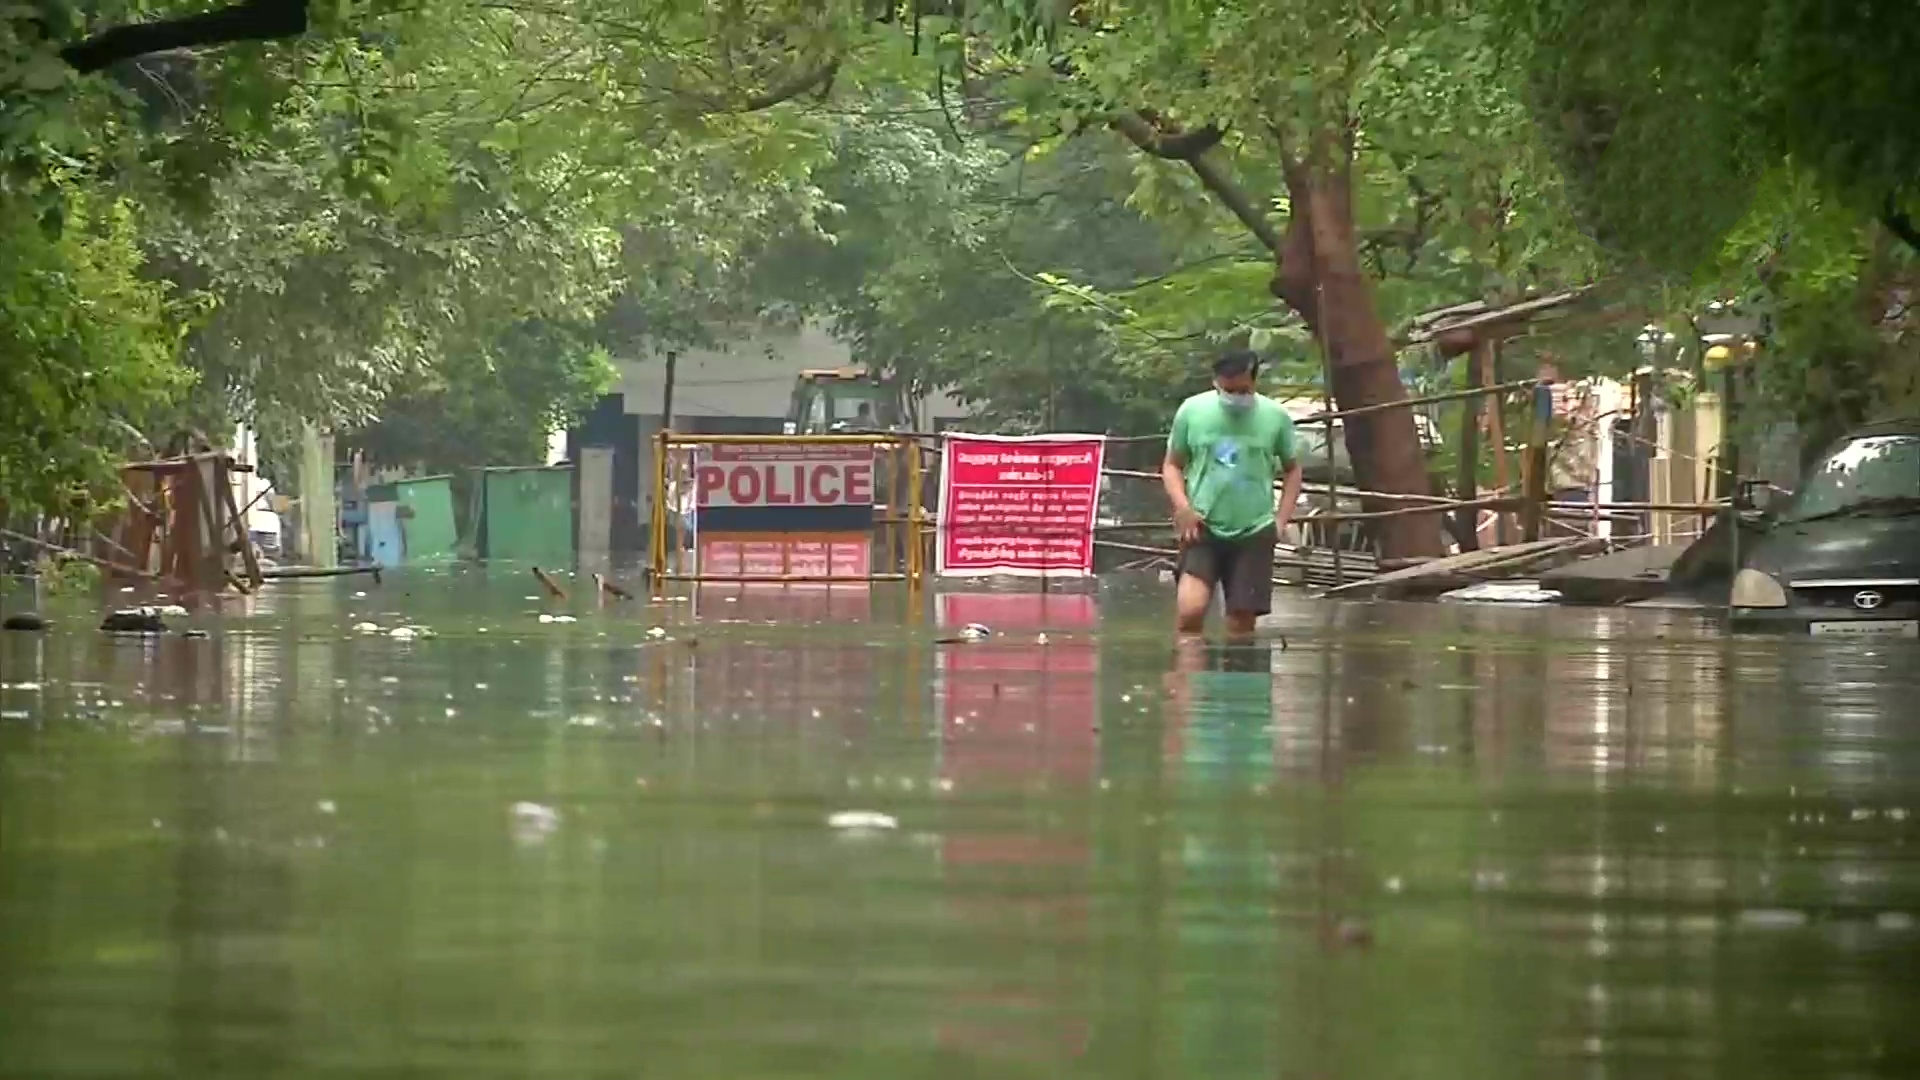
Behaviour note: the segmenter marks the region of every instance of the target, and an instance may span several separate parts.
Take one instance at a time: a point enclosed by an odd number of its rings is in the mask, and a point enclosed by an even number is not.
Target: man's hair
[[[1213,361],[1212,370],[1216,377],[1228,378],[1242,375],[1257,376],[1260,360],[1257,354],[1250,350],[1229,350],[1221,354]]]

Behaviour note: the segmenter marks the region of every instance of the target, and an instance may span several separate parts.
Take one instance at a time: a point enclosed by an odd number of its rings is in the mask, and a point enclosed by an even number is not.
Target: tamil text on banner
[[[946,440],[942,463],[937,573],[946,576],[1020,575],[1083,576],[1092,573],[1093,541],[1105,441],[1100,435],[1049,435],[1018,437],[951,435]]]
[[[699,561],[702,576],[749,577],[788,576],[815,578],[865,578],[869,573],[871,565],[871,536],[827,533],[750,536],[739,534],[712,534],[703,532],[698,535]]]
[[[875,491],[875,450],[870,444],[720,443],[700,448],[694,470],[696,548],[700,576],[863,580],[870,575]]]

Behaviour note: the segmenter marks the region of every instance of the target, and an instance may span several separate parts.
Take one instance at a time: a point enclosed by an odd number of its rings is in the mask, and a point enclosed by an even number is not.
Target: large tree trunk
[[[1334,402],[1343,410],[1406,400],[1393,349],[1361,265],[1352,205],[1352,186],[1348,155],[1337,146],[1287,170],[1291,215],[1272,287],[1276,295],[1302,316],[1328,354]],[[1396,494],[1430,494],[1429,477],[1411,409],[1393,409],[1344,421],[1345,439],[1359,485],[1365,490]],[[1439,515],[1408,515],[1375,521],[1382,556],[1392,558],[1439,555],[1444,552]],[[1392,509],[1402,505],[1364,499],[1367,511]]]
[[[1352,203],[1352,139],[1348,130],[1326,129],[1316,138],[1306,159],[1285,168],[1291,205],[1287,235],[1276,236],[1259,201],[1252,199],[1205,155],[1222,137],[1221,129],[1211,125],[1185,133],[1170,128],[1149,112],[1117,113],[1110,122],[1136,147],[1156,157],[1186,162],[1202,184],[1273,253],[1278,263],[1271,291],[1303,317],[1329,354],[1333,399],[1342,410],[1406,400],[1391,344],[1361,266]],[[1389,494],[1429,494],[1430,484],[1412,413],[1402,408],[1345,421],[1345,437],[1361,488]],[[1421,514],[1377,520],[1376,531],[1384,557],[1438,556],[1444,549],[1439,515]],[[1368,511],[1399,508],[1376,499],[1366,499]]]

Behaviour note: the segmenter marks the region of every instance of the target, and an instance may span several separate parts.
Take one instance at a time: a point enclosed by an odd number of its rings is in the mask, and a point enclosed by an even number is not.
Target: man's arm
[[[1199,519],[1189,500],[1184,472],[1189,462],[1187,443],[1188,418],[1184,407],[1175,413],[1161,469],[1163,487],[1168,495],[1177,532],[1183,542],[1190,542],[1198,536]]]
[[[1185,511],[1191,511],[1191,505],[1187,495],[1184,471],[1187,462],[1184,453],[1170,447],[1163,460],[1161,472],[1164,487],[1176,516]]]
[[[1295,510],[1303,485],[1303,466],[1297,458],[1285,462],[1279,503],[1276,514],[1276,531],[1284,531],[1290,522]]]
[[[1295,511],[1303,484],[1303,466],[1297,451],[1297,437],[1290,418],[1282,427],[1276,451],[1283,467],[1280,499],[1276,512],[1276,532],[1283,532],[1288,526]]]

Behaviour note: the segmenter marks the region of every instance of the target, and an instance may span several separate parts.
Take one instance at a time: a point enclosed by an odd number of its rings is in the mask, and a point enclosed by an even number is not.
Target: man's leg
[[[1243,638],[1253,636],[1258,617],[1271,612],[1273,563],[1277,536],[1273,529],[1269,529],[1236,541],[1219,553],[1218,560],[1222,570],[1220,578],[1225,605],[1227,628],[1230,636]]]
[[[1208,606],[1211,602],[1216,582],[1220,580],[1220,563],[1214,542],[1204,537],[1182,549],[1178,564],[1178,579],[1176,591],[1176,629],[1182,633],[1198,633],[1202,631]]]

